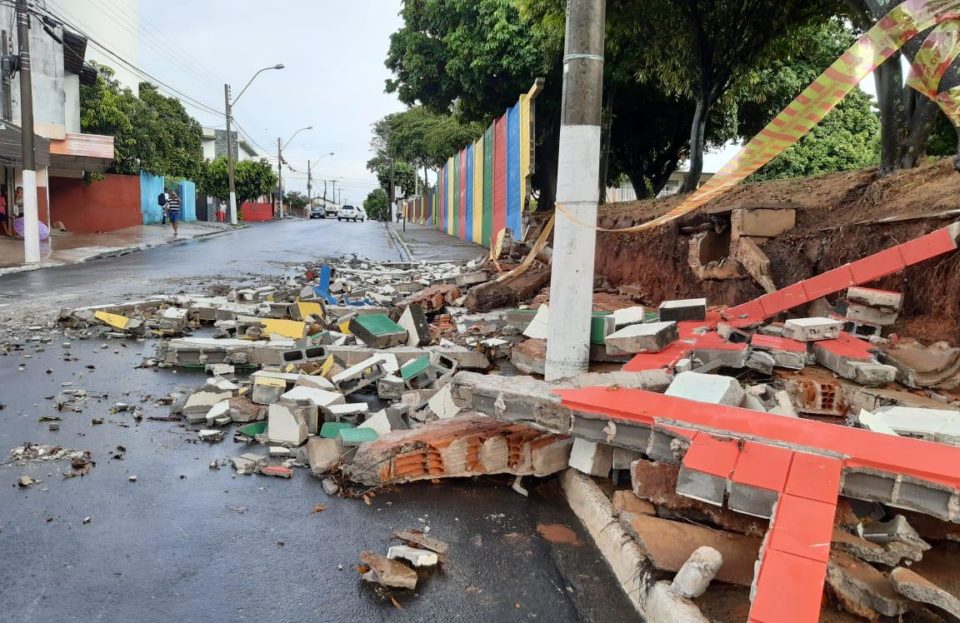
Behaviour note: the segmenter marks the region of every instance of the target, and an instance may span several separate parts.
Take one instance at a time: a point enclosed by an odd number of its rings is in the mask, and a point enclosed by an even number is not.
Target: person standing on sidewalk
[[[172,226],[175,238],[178,235],[178,224],[181,206],[179,197],[176,191],[171,191],[166,206],[167,215]]]
[[[7,187],[3,184],[0,188],[0,236],[12,236],[12,219],[9,214],[6,197]]]

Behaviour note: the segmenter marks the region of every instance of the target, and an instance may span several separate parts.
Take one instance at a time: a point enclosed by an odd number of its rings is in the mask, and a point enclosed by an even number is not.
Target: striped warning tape
[[[619,229],[607,229],[583,222],[562,205],[557,204],[557,211],[579,226],[600,231],[626,233],[643,231],[659,227],[695,210],[725,193],[797,142],[822,120],[840,101],[881,64],[923,31],[933,28],[915,59],[908,84],[937,102],[954,124],[960,126],[960,87],[941,93],[939,87],[942,78],[952,62],[960,55],[960,0],[905,0],[880,20],[829,67],[757,135],[742,148],[718,173],[671,211],[641,225]]]

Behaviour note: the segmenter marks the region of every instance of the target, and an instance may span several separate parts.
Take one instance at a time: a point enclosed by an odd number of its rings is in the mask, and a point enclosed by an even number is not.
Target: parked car
[[[326,218],[326,214],[324,208],[321,206],[314,206],[310,208],[309,217],[310,219],[321,218]]]
[[[324,218],[334,218],[338,216],[338,210],[337,205],[327,204],[324,210]]]
[[[356,207],[351,205],[343,205],[340,209],[337,215],[338,221],[347,220],[351,220],[355,222],[364,220],[364,213]]]

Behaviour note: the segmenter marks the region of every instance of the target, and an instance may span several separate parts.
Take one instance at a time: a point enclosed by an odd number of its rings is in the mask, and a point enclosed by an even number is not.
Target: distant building
[[[606,199],[607,203],[628,202],[637,200],[637,195],[631,182],[625,179],[623,183],[619,186],[613,187],[608,187],[606,191]],[[675,171],[669,178],[666,184],[657,196],[657,198],[667,197],[678,193],[682,185],[687,173],[684,171]],[[716,173],[705,172],[701,174],[700,185],[712,178]]]
[[[227,135],[225,130],[210,128],[203,128],[202,145],[204,159],[208,161],[213,160],[227,155]],[[232,145],[235,162],[261,159],[260,153],[244,139],[240,138],[237,132],[232,131]]]

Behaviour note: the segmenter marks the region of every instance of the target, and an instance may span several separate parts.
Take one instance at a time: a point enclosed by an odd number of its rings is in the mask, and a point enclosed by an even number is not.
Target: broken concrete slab
[[[547,340],[549,333],[549,306],[543,303],[538,309],[535,315],[524,330],[523,335],[528,338],[534,339]]]
[[[706,319],[707,298],[699,298],[697,299],[671,300],[662,302],[658,308],[660,322],[669,321],[702,321]]]
[[[575,437],[570,454],[569,466],[585,474],[604,478],[609,477],[613,458],[613,447],[589,441]]]
[[[324,408],[323,411],[325,416],[326,422],[339,422],[344,418],[355,418],[369,412],[369,405],[363,401],[359,403],[342,403],[332,404]]]
[[[894,311],[898,311],[902,308],[903,294],[899,292],[869,288],[858,286],[851,286],[847,291],[846,298],[849,302],[865,306],[888,309]]]
[[[306,453],[311,472],[313,475],[318,477],[331,471],[339,464],[341,456],[341,451],[335,439],[316,437],[308,439],[306,446]]]
[[[433,537],[428,536],[421,531],[415,530],[408,530],[406,531],[397,531],[393,533],[392,538],[400,540],[419,549],[424,549],[436,553],[440,562],[445,562],[449,547],[447,543]]]
[[[731,229],[733,238],[748,237],[774,238],[794,228],[796,224],[796,210],[788,208],[739,208],[731,211]]]
[[[383,436],[392,431],[391,423],[387,415],[386,410],[380,410],[370,416],[361,424],[356,428],[368,428],[374,430],[378,436]]]
[[[814,317],[812,318],[800,318],[788,319],[784,324],[783,337],[802,342],[836,339],[840,334],[843,325],[841,321],[823,317]]]
[[[666,395],[715,404],[720,404],[730,406],[740,406],[745,398],[745,392],[737,380],[731,377],[693,372],[682,372],[676,376],[666,391]]]
[[[541,376],[545,374],[545,369],[547,342],[545,339],[528,339],[516,345],[512,348],[510,353],[511,361],[517,369],[526,374],[537,374]]]
[[[923,554],[922,550],[896,542],[884,544],[871,542],[857,535],[835,527],[831,541],[831,548],[845,553],[867,562],[884,565],[888,567],[895,567],[901,564],[904,560],[914,562],[921,560]]]
[[[232,464],[237,473],[245,475],[249,475],[257,472],[261,466],[265,465],[268,459],[266,456],[254,453],[246,453],[231,459]]]
[[[266,376],[253,376],[253,387],[251,393],[251,399],[254,403],[262,405],[269,405],[279,401],[281,395],[285,394],[287,385],[283,379]]]
[[[899,316],[899,312],[885,309],[880,309],[854,303],[848,303],[844,314],[845,318],[856,323],[868,324],[877,327],[888,327],[895,324]]]
[[[950,390],[960,387],[960,348],[952,347],[946,342],[937,342],[926,347],[915,340],[902,339],[891,345],[884,348],[883,361],[898,368],[898,381],[910,388],[932,388]]]
[[[260,420],[265,417],[265,409],[262,407],[253,403],[247,396],[238,396],[229,399],[228,403],[230,407],[229,412],[232,421],[239,423],[245,423]]]
[[[679,338],[676,322],[671,321],[644,324],[630,325],[607,336],[604,341],[609,352],[617,353],[655,353],[660,352]]]
[[[268,419],[267,436],[270,442],[276,444],[294,446],[300,446],[306,441],[308,433],[308,427],[306,422],[288,406],[279,404],[270,404],[268,410]]]
[[[230,404],[229,400],[222,400],[209,409],[205,417],[206,424],[210,427],[222,425],[223,419],[226,418],[226,423],[229,423],[232,419],[230,416]]]
[[[443,387],[432,397],[428,401],[428,406],[433,413],[440,419],[448,419],[454,417],[460,412],[461,408],[454,402],[452,392],[452,386],[448,384]]]
[[[421,305],[412,304],[407,307],[399,318],[398,325],[407,331],[408,337],[406,343],[407,346],[412,347],[424,346],[430,343],[431,339],[429,323]]]
[[[960,410],[937,409],[897,406],[880,407],[873,413],[862,410],[859,416],[860,422],[867,428],[876,432],[886,432],[891,431],[895,434],[960,446]]]
[[[826,576],[826,582],[832,593],[845,610],[873,621],[882,616],[895,617],[907,612],[907,602],[897,594],[888,578],[871,566],[843,553],[835,552],[831,554]]]
[[[438,555],[434,552],[428,550],[416,548],[405,545],[394,545],[389,547],[388,551],[387,558],[391,560],[407,560],[414,568],[422,568],[433,567],[437,565],[439,561]]]
[[[360,559],[367,571],[361,573],[361,578],[369,582],[392,588],[415,589],[417,582],[417,573],[402,563],[387,558],[369,551],[365,551],[360,554]]]
[[[646,318],[646,309],[642,306],[634,306],[615,310],[612,314],[614,321],[614,329],[615,331],[631,325],[644,323]]]
[[[905,516],[897,514],[888,522],[873,522],[862,524],[859,528],[859,533],[864,539],[875,543],[886,544],[898,543],[912,548],[920,552],[931,550],[931,545],[925,541],[909,523]]]
[[[955,620],[960,620],[960,599],[913,571],[902,567],[893,570],[890,575],[890,580],[893,587],[898,593],[913,601],[929,605],[940,611],[946,612]]]

